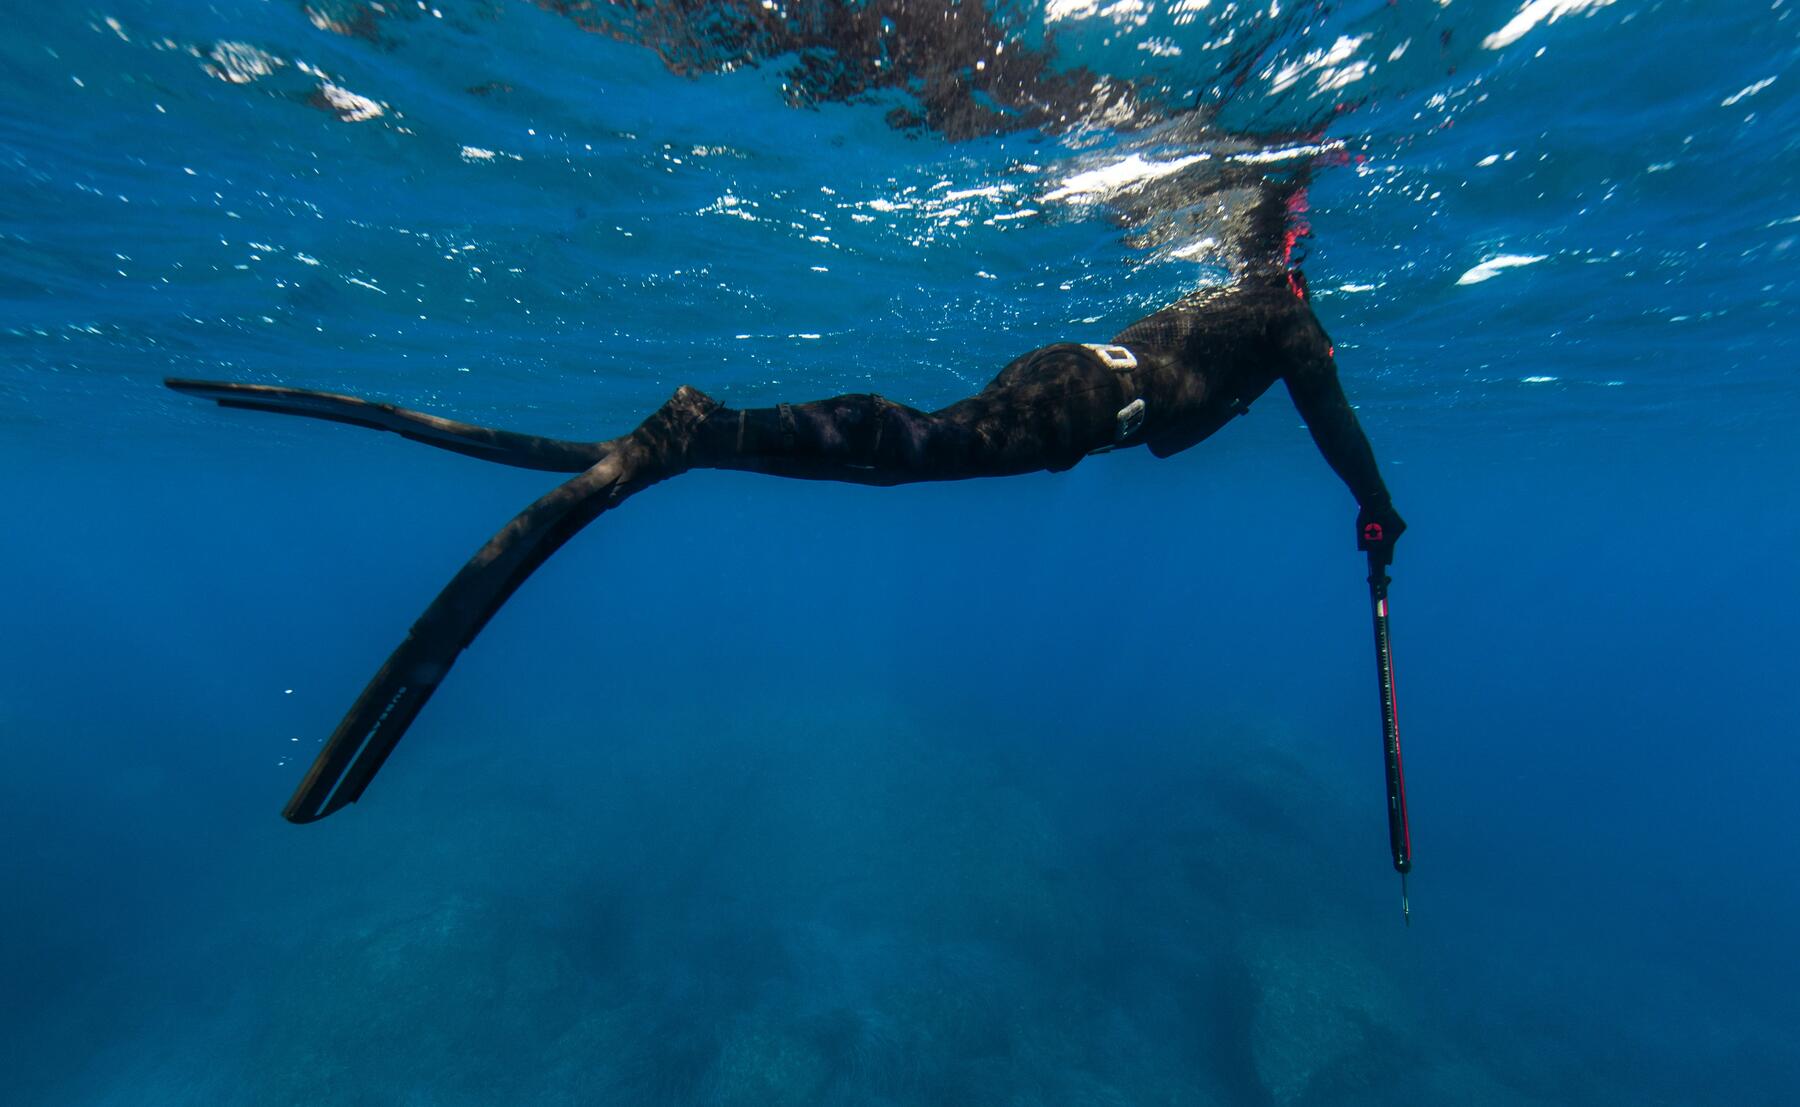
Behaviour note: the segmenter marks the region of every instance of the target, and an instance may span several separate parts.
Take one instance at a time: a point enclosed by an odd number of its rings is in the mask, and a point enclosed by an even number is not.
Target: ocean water
[[[1799,46],[1793,0],[1428,0],[1253,4],[1200,0],[924,5],[109,0],[8,6],[0,51],[0,581],[0,1062],[8,1104],[1780,1105],[1800,1096],[1797,615]],[[161,388],[166,375],[332,389],[533,433],[596,440],[626,431],[683,382],[743,407],[867,390],[930,409],[974,390],[1017,353],[1057,340],[1096,341],[1226,269],[1214,211],[1158,184],[1176,156],[1158,123],[1196,105],[1256,171],[1310,170],[1305,271],[1408,531],[1393,570],[1394,637],[1415,849],[1410,927],[1386,853],[1376,689],[1354,508],[1278,389],[1215,439],[1168,460],[1119,451],[1062,474],[879,490],[705,471],[656,486],[549,560],[477,639],[359,805],[306,827],[278,815],[318,745],[427,601],[489,533],[556,481],[346,426],[219,409]],[[866,46],[932,17],[978,37],[997,74],[1022,58],[1050,97],[1023,109],[953,50]],[[862,49],[819,28],[861,13]]]

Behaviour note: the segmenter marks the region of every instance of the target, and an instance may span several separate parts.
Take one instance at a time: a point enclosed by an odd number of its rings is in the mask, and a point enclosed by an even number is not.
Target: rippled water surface
[[[0,60],[0,501],[9,520],[0,639],[1,1057],[19,1103],[1786,1104],[1800,1083],[1794,958],[1795,615],[1800,81],[1793,0],[1514,0],[601,3],[128,0],[8,6]],[[1411,528],[1395,566],[1395,621],[1418,863],[1408,929],[1383,854],[1377,723],[1352,505],[1278,390],[1224,435],[1170,461],[1120,452],[1061,475],[876,491],[707,472],[659,487],[558,554],[485,631],[361,805],[314,827],[282,824],[279,805],[357,689],[461,560],[548,481],[346,427],[218,410],[161,388],[164,376],[292,383],[565,438],[614,436],[687,382],[739,407],[870,390],[929,409],[969,393],[1018,353],[1058,340],[1097,341],[1245,260],[1242,212],[1260,182],[1305,179],[1303,262],[1349,389]]]

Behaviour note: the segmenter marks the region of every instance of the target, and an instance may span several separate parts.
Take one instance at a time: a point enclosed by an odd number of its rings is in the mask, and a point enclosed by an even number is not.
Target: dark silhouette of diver
[[[483,546],[430,605],[336,729],[284,812],[292,822],[314,821],[356,800],[464,647],[531,572],[587,523],[648,486],[694,469],[742,470],[795,478],[885,485],[1068,470],[1090,454],[1141,445],[1160,458],[1189,448],[1218,431],[1281,379],[1322,453],[1358,502],[1357,545],[1387,558],[1405,525],[1394,509],[1371,448],[1338,381],[1332,344],[1312,310],[1301,272],[1273,262],[1246,267],[1232,283],[1204,288],[1122,330],[1107,343],[1050,345],[1014,359],[979,393],[928,414],[869,393],[737,411],[686,385],[630,434],[590,444],[486,428],[344,396],[273,386],[170,379],[167,386],[232,407],[308,416],[393,432],[420,442],[501,464],[579,474],[530,505]]]

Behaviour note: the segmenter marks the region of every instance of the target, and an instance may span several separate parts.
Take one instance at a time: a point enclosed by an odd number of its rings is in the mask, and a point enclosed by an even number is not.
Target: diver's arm
[[[1329,344],[1321,342],[1321,348],[1308,351],[1288,361],[1292,367],[1284,376],[1289,393],[1324,458],[1354,495],[1360,508],[1356,525],[1358,548],[1391,562],[1393,545],[1407,525],[1394,509],[1372,449],[1339,382]]]
[[[1385,506],[1391,503],[1391,498],[1383,481],[1371,446],[1339,382],[1332,358],[1309,358],[1284,376],[1290,395],[1324,458],[1350,490],[1361,507]]]

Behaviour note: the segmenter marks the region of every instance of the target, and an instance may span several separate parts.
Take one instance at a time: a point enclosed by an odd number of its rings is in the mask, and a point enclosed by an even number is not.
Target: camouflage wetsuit
[[[747,470],[790,477],[883,485],[1066,470],[1097,450],[1144,445],[1160,457],[1186,449],[1218,430],[1281,379],[1324,455],[1359,501],[1358,542],[1386,558],[1404,525],[1393,509],[1371,450],[1337,380],[1331,343],[1310,308],[1301,275],[1273,265],[1195,294],[1123,330],[1109,344],[1055,344],[1017,358],[978,394],[928,414],[867,393],[737,412],[686,386],[631,434],[604,442],[558,440],[481,427],[350,397],[275,386],[171,379],[170,387],[233,407],[309,416],[381,429],[488,461],[578,474],[528,506],[478,551],[429,606],[340,723],[285,810],[293,822],[314,821],[356,800],[463,649],[533,570],[592,519],[650,485],[696,468]]]
[[[1391,519],[1391,534],[1400,529],[1371,449],[1338,382],[1331,343],[1308,304],[1301,275],[1273,268],[1226,285],[1207,288],[1126,328],[1105,345],[1063,343],[1038,349],[1013,360],[980,393],[928,414],[867,393],[745,411],[726,409],[687,388],[664,410],[676,425],[648,428],[670,473],[688,468],[748,470],[790,477],[882,485],[1066,470],[1093,452],[1143,444],[1160,458],[1186,449],[1211,436],[1281,379],[1323,454],[1368,515]]]

